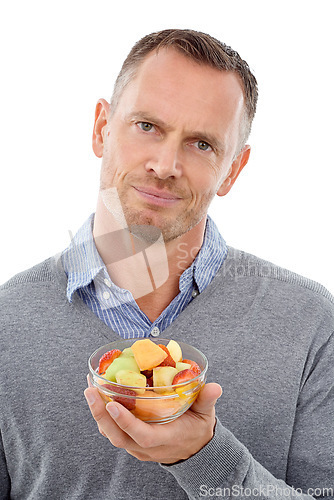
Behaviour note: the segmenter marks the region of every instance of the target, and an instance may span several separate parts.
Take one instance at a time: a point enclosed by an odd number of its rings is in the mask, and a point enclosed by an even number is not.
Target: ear
[[[230,171],[228,175],[224,180],[217,192],[217,196],[224,196],[229,192],[241,171],[247,163],[249,158],[251,149],[249,145],[245,145],[237,157],[233,162],[231,166]]]
[[[104,99],[100,99],[97,103],[95,113],[95,117],[93,133],[92,142],[93,151],[97,157],[101,158],[103,154],[105,128],[107,124],[110,111],[110,104]]]

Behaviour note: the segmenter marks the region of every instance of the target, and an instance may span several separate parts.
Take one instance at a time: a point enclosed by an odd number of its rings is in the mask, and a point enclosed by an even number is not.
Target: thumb
[[[222,389],[220,385],[216,383],[208,383],[202,388],[196,400],[193,404],[191,408],[192,411],[203,414],[211,414],[214,407],[218,398],[222,395]]]

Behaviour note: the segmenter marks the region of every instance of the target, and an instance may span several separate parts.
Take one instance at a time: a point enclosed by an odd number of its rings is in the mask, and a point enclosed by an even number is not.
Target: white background
[[[96,206],[100,163],[91,150],[91,136],[96,100],[101,97],[110,99],[114,81],[123,60],[134,43],[149,32],[172,27],[196,29],[207,32],[232,46],[249,64],[258,79],[260,94],[258,111],[250,140],[253,155],[228,197],[216,199],[210,212],[228,243],[318,281],[334,292],[333,183],[333,51],[334,47],[332,1],[207,0],[129,1],[99,0],[13,1],[2,3],[0,14],[1,77],[0,82],[1,111],[0,116],[1,138],[0,161],[1,257],[0,282],[63,249],[69,242],[69,230],[74,233]]]

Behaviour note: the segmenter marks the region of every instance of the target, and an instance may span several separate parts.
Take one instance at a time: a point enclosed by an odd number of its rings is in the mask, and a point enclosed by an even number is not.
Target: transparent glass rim
[[[184,346],[194,350],[202,359],[204,364],[204,367],[200,374],[189,380],[178,384],[164,386],[146,387],[146,390],[154,392],[155,389],[173,390],[184,387],[195,382],[200,382],[205,378],[208,367],[208,361],[205,355],[198,349],[190,345],[180,341],[178,341],[181,347]],[[94,384],[94,377],[111,385],[116,387],[129,389],[134,391],[138,390],[138,386],[130,386],[119,384],[116,382],[110,381],[99,374],[93,368],[91,362],[98,352],[105,347],[120,345],[123,341],[125,344],[130,342],[134,343],[135,341],[141,339],[125,339],[123,340],[115,341],[100,347],[93,352],[89,358],[88,365],[91,379]],[[115,392],[115,395],[119,395],[122,397],[148,399],[152,399],[148,396],[143,396],[139,394],[135,396],[128,395]],[[161,398],[159,399],[176,398],[175,394],[156,396],[156,399]],[[106,393],[111,393],[112,389],[102,387],[104,386],[96,383],[96,386]],[[167,339],[159,338],[152,341],[162,343],[161,341],[169,342],[172,339]],[[111,349],[107,349],[106,352],[112,349],[113,347]]]

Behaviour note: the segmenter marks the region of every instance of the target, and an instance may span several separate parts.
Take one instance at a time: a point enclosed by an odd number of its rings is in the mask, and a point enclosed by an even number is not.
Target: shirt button
[[[151,331],[151,336],[156,337],[158,337],[160,333],[160,332],[159,328],[155,326]]]
[[[194,298],[199,294],[198,290],[193,290],[192,295],[193,299]]]
[[[110,288],[111,287],[111,283],[109,279],[108,281],[107,277],[105,280],[104,278],[104,282],[106,286]]]
[[[107,292],[103,292],[103,298],[107,300],[108,299],[110,298],[110,293],[106,291]]]

